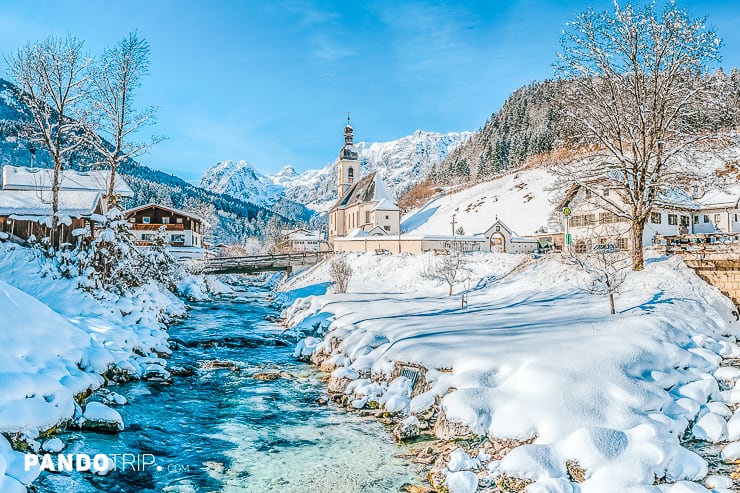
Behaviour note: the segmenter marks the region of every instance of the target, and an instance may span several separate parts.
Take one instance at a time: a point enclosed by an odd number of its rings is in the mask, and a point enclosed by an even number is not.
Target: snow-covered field
[[[118,374],[127,373],[136,378],[152,373],[166,374],[161,356],[169,353],[164,321],[185,314],[185,305],[179,298],[153,284],[144,285],[123,298],[106,292],[93,294],[77,289],[75,280],[54,278],[51,271],[28,249],[11,244],[0,244],[0,432],[14,435],[34,450],[51,450],[38,434],[54,426],[74,419],[79,423],[99,415],[114,416],[117,412],[98,403],[84,413],[74,399],[76,395],[101,386],[104,382],[102,374],[111,371]],[[23,454],[12,451],[7,440],[0,435],[0,491],[4,493],[26,491],[24,486],[37,477],[38,471],[25,472]]]
[[[299,344],[299,349],[333,370],[331,383],[347,390],[354,408],[373,400],[389,411],[421,416],[438,401],[444,418],[452,428],[495,439],[516,439],[520,444],[500,460],[461,451],[451,454],[446,469],[447,484],[452,492],[474,492],[477,485],[507,477],[524,479],[529,493],[707,492],[701,484],[708,472],[706,461],[680,444],[679,439],[688,427],[696,437],[722,444],[727,459],[740,457],[740,411],[733,411],[740,402],[740,388],[732,390],[740,371],[719,365],[723,357],[739,358],[740,324],[732,314],[732,303],[675,259],[650,259],[643,272],[632,273],[617,300],[618,315],[609,315],[608,298],[589,295],[580,290],[582,272],[558,257],[518,264],[524,258],[505,254],[480,254],[469,259],[477,279],[471,283],[467,308],[461,308],[461,296],[446,297],[446,288],[422,277],[429,256],[378,256],[357,254],[347,257],[354,271],[348,294],[322,294],[329,280],[326,265],[304,274],[284,288],[288,297],[313,291],[314,295],[296,299],[286,311],[288,324],[309,334],[318,326],[329,327],[323,338],[309,338]],[[413,394],[406,377],[391,378],[396,361],[426,367],[425,388]],[[718,492],[732,492],[729,478],[706,478],[706,484]],[[577,484],[569,474],[565,463],[576,464],[584,471],[585,481]],[[721,391],[717,380],[725,380],[730,390]]]

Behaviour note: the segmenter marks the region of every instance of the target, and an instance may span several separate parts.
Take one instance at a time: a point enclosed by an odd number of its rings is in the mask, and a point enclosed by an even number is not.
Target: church
[[[360,170],[360,163],[354,141],[353,129],[348,118],[344,132],[344,144],[339,154],[337,186],[338,199],[329,212],[329,242],[333,244],[335,238],[343,237],[400,235],[400,210],[393,195],[378,172],[373,172],[363,177]]]

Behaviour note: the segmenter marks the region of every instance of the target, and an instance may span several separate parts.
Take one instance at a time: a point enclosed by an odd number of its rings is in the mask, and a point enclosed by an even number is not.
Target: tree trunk
[[[50,237],[51,245],[55,245],[57,249],[60,247],[60,243],[58,231],[59,217],[58,211],[59,207],[60,170],[61,166],[55,163],[53,174],[52,183],[52,220]]]
[[[108,204],[108,209],[117,206],[117,198],[115,195],[115,178],[117,170],[117,160],[112,160],[110,164],[111,164],[110,177],[109,184],[106,197]]]
[[[448,296],[452,296],[453,292],[453,285],[452,283],[448,283],[449,289]]]
[[[645,219],[633,219],[631,224],[632,242],[633,271],[641,271],[644,267],[643,246],[642,242],[645,223]]]
[[[612,292],[609,293],[610,306],[611,314],[613,315],[616,313],[615,310],[614,293]]]

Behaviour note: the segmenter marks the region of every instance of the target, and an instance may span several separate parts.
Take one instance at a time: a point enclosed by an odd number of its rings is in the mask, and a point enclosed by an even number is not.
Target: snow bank
[[[0,432],[17,434],[34,449],[40,445],[36,440],[40,432],[72,419],[75,414],[75,396],[104,384],[102,374],[108,372],[133,378],[144,377],[149,360],[170,352],[164,323],[173,317],[185,315],[185,306],[178,298],[154,284],[147,284],[122,297],[103,291],[91,293],[77,289],[75,280],[54,278],[52,271],[28,249],[9,244],[1,244],[0,253]],[[121,415],[99,403],[88,403],[85,418],[92,420],[108,421],[123,430]],[[36,477],[20,476],[10,466],[0,477],[0,491],[26,491],[17,484],[28,484]],[[1,464],[15,464],[16,457],[0,436],[0,473],[4,472]],[[58,449],[60,444],[50,440],[44,443],[45,450]],[[122,395],[112,402],[126,403]]]
[[[469,259],[478,278],[472,285],[467,308],[461,308],[459,297],[446,297],[444,289],[419,276],[425,257],[356,255],[348,258],[355,272],[347,295],[327,294],[298,299],[285,312],[290,325],[305,329],[318,322],[328,326],[323,341],[314,348],[326,365],[331,362],[343,367],[342,376],[350,378],[353,369],[361,379],[370,376],[390,382],[397,361],[426,367],[426,391],[409,402],[410,390],[403,380],[393,380],[378,400],[397,410],[426,409],[438,395],[447,420],[464,425],[478,435],[536,441],[514,449],[500,464],[499,472],[532,480],[535,491],[571,491],[564,463],[574,459],[586,470],[586,481],[579,486],[582,493],[655,492],[655,477],[675,483],[664,491],[680,491],[688,487],[682,481],[700,481],[707,473],[707,462],[679,444],[679,436],[699,416],[693,431],[708,440],[723,440],[729,433],[716,375],[721,356],[736,351],[735,337],[740,335],[731,302],[674,259],[650,259],[643,272],[630,274],[623,293],[617,297],[618,315],[609,315],[608,299],[579,292],[581,272],[555,258],[533,262],[530,267],[512,270],[522,259],[506,254],[480,254]],[[308,290],[311,284],[326,282],[326,275],[318,268],[311,277],[286,287],[291,290]],[[469,475],[448,476],[448,485],[465,492]],[[724,455],[736,456],[731,446]],[[724,379],[735,375],[722,371]]]

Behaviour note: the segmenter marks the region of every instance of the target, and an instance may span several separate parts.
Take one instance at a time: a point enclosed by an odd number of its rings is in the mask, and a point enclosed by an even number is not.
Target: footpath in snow
[[[394,415],[400,437],[413,437],[426,428],[445,441],[466,437],[465,448],[449,447],[437,458],[430,475],[433,484],[453,492],[496,491],[526,491],[530,493],[736,492],[729,476],[708,475],[708,463],[681,443],[685,435],[719,444],[724,461],[740,460],[740,383],[740,369],[720,365],[740,357],[740,322],[735,321],[732,303],[675,259],[650,259],[643,272],[631,273],[617,300],[618,315],[609,315],[608,298],[583,293],[583,272],[560,258],[533,260],[507,254],[477,254],[468,258],[475,276],[468,286],[468,306],[462,309],[460,295],[447,297],[447,289],[422,276],[431,256],[380,256],[358,254],[347,256],[354,273],[347,294],[327,294],[328,270],[326,264],[296,277],[284,289],[286,324],[307,336],[298,346],[295,353],[332,372],[328,391],[352,409],[376,409]]]

